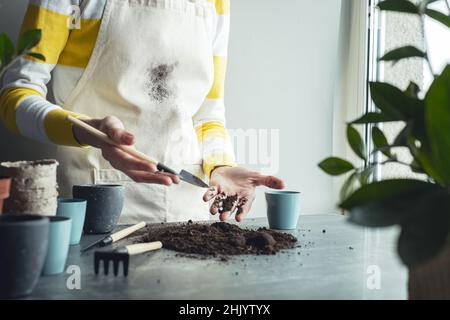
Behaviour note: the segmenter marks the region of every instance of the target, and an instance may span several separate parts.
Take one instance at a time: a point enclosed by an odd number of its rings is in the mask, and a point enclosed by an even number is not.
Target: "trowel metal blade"
[[[180,179],[186,182],[199,187],[204,188],[209,188],[209,185],[208,185],[202,180],[196,176],[184,170],[182,170],[179,175]]]

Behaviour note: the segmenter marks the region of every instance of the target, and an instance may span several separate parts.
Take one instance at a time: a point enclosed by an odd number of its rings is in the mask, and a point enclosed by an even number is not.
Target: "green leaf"
[[[390,158],[392,157],[392,155],[389,148],[384,148],[390,145],[389,144],[386,137],[382,131],[382,130],[377,127],[374,126],[372,129],[372,140],[376,148],[380,149],[383,154]]]
[[[421,190],[411,191],[407,193],[397,194],[385,199],[376,201],[371,201],[354,208],[350,211],[349,220],[353,223],[368,227],[385,227],[395,225],[399,225],[403,226],[409,223],[418,216],[430,217],[428,211],[430,207],[431,198],[436,200],[436,195],[443,191],[438,188],[431,188],[428,190]],[[357,191],[350,197],[352,197],[359,191]]]
[[[373,127],[372,130],[372,137],[373,143],[377,148],[381,148],[386,146],[389,145],[389,144],[386,137],[381,129],[377,127]]]
[[[32,52],[28,52],[24,54],[26,55],[24,56],[30,56],[35,58],[39,60],[41,60],[45,62],[46,60],[45,56],[41,55],[43,54]]]
[[[379,148],[375,148],[371,151],[371,155],[376,153],[378,152],[382,152],[383,154],[388,153],[391,155],[389,156],[388,156],[390,160],[397,160],[397,157],[394,153],[393,155],[391,151],[394,147],[395,148],[400,146],[392,145],[387,145]]]
[[[354,166],[349,162],[340,158],[335,157],[331,157],[324,160],[320,163],[319,162],[319,167],[326,173],[334,176],[338,176],[348,172],[354,169]]]
[[[353,126],[349,125],[347,127],[347,139],[350,146],[357,156],[359,156],[361,159],[366,160],[366,150],[364,142],[361,136],[358,131]]]
[[[432,190],[439,188],[435,185],[424,181],[409,179],[394,179],[390,180],[385,180],[369,184],[362,187],[349,198],[340,204],[340,207],[347,210],[351,210],[355,208],[363,206],[369,203],[383,201],[393,199],[399,196],[414,192],[422,192]]]
[[[382,57],[378,60],[383,61],[393,61],[394,63],[399,61],[403,59],[417,57],[424,58],[426,57],[426,53],[413,46],[406,46],[396,49],[395,49],[387,53]]]
[[[410,267],[413,267],[430,259],[437,255],[446,244],[450,227],[450,208],[448,195],[441,192],[428,194],[423,195],[417,199],[412,199],[411,205],[416,207],[412,209],[418,213],[413,215],[402,224],[402,230],[398,242],[398,253],[404,264]]]
[[[410,164],[410,165],[412,172],[420,174],[425,174],[425,173],[419,162],[415,159],[413,159]]]
[[[40,42],[42,35],[41,30],[37,29],[33,29],[35,30],[29,30],[25,32],[20,36],[18,41],[17,52],[19,55],[23,54],[27,51],[34,47]]]
[[[446,186],[450,185],[450,65],[447,66],[439,77],[436,78],[430,88],[426,97],[426,127],[431,148],[433,162],[436,164],[436,168]]]
[[[0,65],[4,67],[10,63],[13,57],[14,51],[14,45],[13,43],[5,33],[1,33],[0,36]]]
[[[420,91],[420,87],[414,82],[410,82],[410,83],[405,91],[405,95],[406,94],[410,97],[414,98],[418,98]]]
[[[430,9],[426,9],[425,12],[426,15],[435,20],[450,28],[450,16],[448,16],[441,12],[434,10]]]
[[[351,174],[345,181],[342,186],[340,193],[340,199],[342,203],[346,199],[363,185],[367,185],[370,181],[374,172],[375,167],[371,166],[362,170],[356,171]]]
[[[370,112],[365,114],[361,117],[356,120],[352,121],[351,124],[362,124],[379,123],[390,122],[394,121],[398,121],[401,120],[394,117],[388,116],[382,113],[378,112]]]
[[[394,140],[394,141],[393,145],[398,146],[408,147],[408,140],[411,134],[412,130],[411,125],[409,125],[407,124],[398,134]]]
[[[418,7],[409,1],[405,0],[387,0],[380,2],[378,5],[379,9],[385,11],[391,11],[409,13],[417,14],[420,12],[419,11]]]
[[[424,104],[422,100],[416,99],[409,96],[404,92],[394,86],[387,83],[375,82],[370,82],[370,88],[372,99],[377,107],[385,114],[390,117],[405,121],[409,119],[414,119],[424,112]]]
[[[408,138],[407,145],[415,160],[419,163],[421,168],[431,177],[439,184],[444,185],[445,180],[442,176],[436,164],[434,159],[432,157],[432,153],[429,146],[424,143],[422,145],[419,149],[415,144],[416,139],[411,136]]]
[[[357,172],[353,172],[345,181],[342,186],[340,192],[340,200],[343,201],[349,197],[353,192],[357,190],[360,186],[358,182],[358,177]]]
[[[363,170],[364,171],[359,172],[358,178],[361,185],[367,185],[371,180],[373,174],[375,170],[375,168],[374,166],[370,166]]]

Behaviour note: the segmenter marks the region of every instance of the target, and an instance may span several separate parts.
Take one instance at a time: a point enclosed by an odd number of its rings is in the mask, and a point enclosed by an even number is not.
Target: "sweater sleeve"
[[[234,153],[229,133],[226,127],[225,114],[224,92],[227,61],[227,57],[230,23],[230,0],[207,0],[214,3],[218,17],[216,29],[216,34],[213,45],[214,61],[214,81],[211,90],[193,120],[199,142],[202,150],[203,160],[203,167],[205,174],[209,177],[213,169],[220,166],[235,166]]]
[[[51,78],[51,73],[58,62],[59,57],[66,45],[70,33],[69,26],[71,0],[30,0],[22,25],[21,33],[31,29],[42,29],[42,38],[40,42],[32,51],[41,53],[47,58],[45,62],[29,57],[17,59],[6,71],[1,83],[0,100],[0,117],[5,126],[13,132],[41,142],[72,146],[80,146],[74,137],[72,131],[72,126],[65,119],[68,114],[78,117],[82,116],[64,110],[59,106],[51,103],[46,99],[47,93],[47,85]]]

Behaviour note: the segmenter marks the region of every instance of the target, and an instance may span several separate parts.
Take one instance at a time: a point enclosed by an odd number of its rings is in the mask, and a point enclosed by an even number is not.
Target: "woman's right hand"
[[[177,184],[181,181],[178,176],[168,173],[159,172],[154,164],[142,160],[134,157],[128,154],[116,147],[102,141],[81,128],[74,126],[73,131],[75,137],[80,144],[85,145],[89,145],[101,149],[102,155],[111,165],[114,168],[121,171],[135,181],[142,183],[152,183],[165,185],[169,186],[173,183]],[[97,119],[81,120],[107,134],[113,140],[117,143],[130,146],[134,144],[134,135],[126,131],[122,122],[117,117],[109,116],[103,119]]]

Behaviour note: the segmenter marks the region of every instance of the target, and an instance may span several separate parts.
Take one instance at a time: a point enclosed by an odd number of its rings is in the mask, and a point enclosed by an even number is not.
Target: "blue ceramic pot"
[[[59,198],[58,201],[57,216],[67,217],[72,219],[72,224],[70,240],[70,245],[75,245],[79,244],[81,237],[85,220],[86,210],[87,201],[83,199],[71,199]]]
[[[39,279],[47,253],[49,228],[49,218],[30,215],[15,215],[5,214],[0,217],[0,297],[8,299],[20,298],[31,294]]]
[[[300,193],[292,191],[267,191],[265,194],[267,206],[267,213],[269,225],[271,229],[289,230],[296,229],[298,221],[300,210]]]
[[[46,258],[41,275],[52,275],[61,273],[64,271],[69,250],[69,246],[71,234],[71,228],[72,222],[71,218],[58,216],[49,217],[50,221],[49,236],[48,249]]]
[[[119,185],[75,185],[72,190],[74,198],[87,200],[86,216],[84,226],[84,233],[89,234],[94,234],[111,233],[117,225],[123,208],[124,196],[123,186]]]

